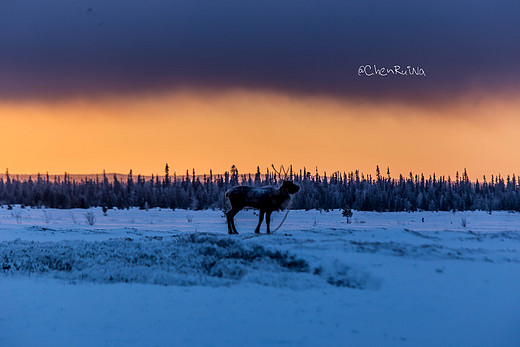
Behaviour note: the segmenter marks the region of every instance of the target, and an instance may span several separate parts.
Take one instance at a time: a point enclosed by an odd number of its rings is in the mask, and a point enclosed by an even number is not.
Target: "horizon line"
[[[25,179],[41,176],[45,176],[61,178],[65,175],[76,178],[91,178],[105,175],[111,181],[114,175],[119,178],[122,177],[128,177],[130,173],[111,172],[91,173],[70,173],[66,171],[60,174],[56,173],[43,172],[31,173],[14,173],[6,171],[0,174],[0,179],[6,178],[7,176]],[[302,169],[293,170],[293,176],[299,175],[304,170],[313,177],[317,176],[322,178],[326,176],[329,178],[339,173],[341,175],[357,174],[366,178],[371,177],[377,177],[377,171],[370,173],[364,172],[358,169],[354,170],[339,170],[331,171],[307,170],[305,167]],[[399,179],[401,175],[405,180],[412,174],[413,178],[422,176],[426,179],[433,178],[434,175],[436,179],[443,178],[451,179],[452,175],[438,174],[434,172],[429,174],[422,172],[418,172],[410,171],[405,174],[401,172],[396,176],[391,173],[388,175],[386,170],[380,170],[380,176],[384,178]],[[510,173],[504,175],[500,172],[493,174],[484,174],[481,178],[487,181],[489,177],[499,177],[503,178],[510,177],[520,177],[520,174]],[[166,177],[165,171],[161,174],[157,173],[145,174],[132,172],[132,176],[136,177],[140,176],[144,178],[161,177]],[[454,177],[458,176],[462,178],[465,174],[471,182],[476,182],[480,178],[470,179],[469,170],[465,169],[455,171]],[[191,173],[187,174],[178,174],[174,171],[169,173],[169,177],[175,176],[179,178],[183,178],[189,176],[194,177]],[[289,175],[289,169],[286,175],[271,169],[268,174],[275,174],[280,177]],[[231,170],[215,173],[211,170],[212,176],[224,176],[227,172],[229,175]],[[240,176],[256,175],[257,172],[248,172],[240,173],[237,174]],[[210,175],[209,171],[201,174],[194,174],[197,178]],[[267,171],[259,172],[263,176],[267,175]],[[188,168],[186,171],[190,171]]]

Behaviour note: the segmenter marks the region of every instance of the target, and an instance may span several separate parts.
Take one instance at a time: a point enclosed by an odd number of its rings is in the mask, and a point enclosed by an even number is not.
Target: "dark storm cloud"
[[[199,1],[137,0],[125,1],[75,0],[62,1],[19,0],[0,2],[0,99],[50,98],[84,95],[93,96],[108,93],[149,92],[188,87],[220,88],[225,87],[263,88],[294,93],[317,93],[340,97],[393,98],[429,98],[453,95],[475,86],[491,89],[516,87],[520,77],[520,2],[516,1],[273,1]],[[392,67],[396,64],[422,67],[428,77],[392,76],[358,76],[358,66],[375,63],[379,67]]]

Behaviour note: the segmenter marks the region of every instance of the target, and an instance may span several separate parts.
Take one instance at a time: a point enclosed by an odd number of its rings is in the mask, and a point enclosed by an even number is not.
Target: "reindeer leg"
[[[267,230],[267,234],[270,234],[270,220],[272,211],[266,211],[266,220]]]
[[[232,207],[232,209],[226,213],[227,220],[228,226],[228,234],[238,234],[238,233],[234,224],[234,216],[241,210],[236,209]]]
[[[239,234],[234,223],[234,218],[231,219],[231,224],[233,229],[233,233],[235,234]],[[237,212],[238,214],[238,211]]]
[[[238,232],[234,223],[234,218],[237,213],[240,212],[241,208],[237,209],[236,207],[233,211],[231,218],[231,224],[233,231],[234,234],[238,234]]]
[[[228,234],[233,234],[233,232],[230,219],[231,219],[230,214],[231,210],[227,212],[226,215],[228,230]]]
[[[260,230],[261,224],[264,218],[264,215],[265,211],[261,209],[259,212],[259,222],[255,230],[255,233],[260,233]]]

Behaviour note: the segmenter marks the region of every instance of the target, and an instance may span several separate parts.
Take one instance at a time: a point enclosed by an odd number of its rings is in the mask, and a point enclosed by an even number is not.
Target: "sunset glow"
[[[299,97],[270,92],[233,90],[217,93],[190,91],[146,95],[46,102],[5,102],[0,105],[2,165],[17,173],[49,172],[54,173],[98,173],[102,171],[126,173],[131,169],[142,174],[163,173],[164,163],[168,162],[174,172],[181,173],[194,167],[198,173],[215,172],[220,174],[235,164],[242,173],[255,171],[258,164],[263,171],[272,164],[306,168],[313,172],[316,166],[323,172],[360,170],[372,174],[377,164],[384,169],[389,166],[394,177],[400,173],[407,175],[409,171],[450,175],[467,168],[472,178],[499,173],[514,173],[520,160],[518,129],[520,121],[517,116],[520,106],[514,98],[485,98],[469,95],[451,103],[437,107],[385,102],[374,103],[341,101],[325,97]]]

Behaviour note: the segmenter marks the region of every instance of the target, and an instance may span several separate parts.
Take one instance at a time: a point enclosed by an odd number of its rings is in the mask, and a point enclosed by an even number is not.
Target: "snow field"
[[[520,214],[504,212],[412,213],[375,213],[355,211],[349,225],[339,212],[291,211],[282,228],[273,235],[255,236],[256,217],[253,211],[241,212],[237,217],[238,236],[229,236],[221,211],[110,210],[105,217],[99,208],[93,210],[96,220],[93,226],[87,223],[84,210],[44,210],[15,207],[12,211],[0,207],[0,263],[3,273],[0,277],[0,346],[34,345],[42,346],[95,345],[158,345],[263,346],[268,345],[393,346],[517,346],[520,339]],[[276,226],[284,215],[276,213],[272,225]]]

